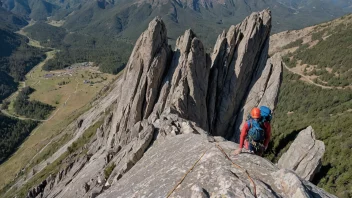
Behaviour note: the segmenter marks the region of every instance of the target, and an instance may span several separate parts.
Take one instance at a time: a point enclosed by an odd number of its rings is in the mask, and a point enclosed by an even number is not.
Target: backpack
[[[263,142],[265,139],[265,132],[263,127],[263,123],[260,121],[254,119],[250,119],[249,121],[248,119],[248,124],[249,128],[248,135],[247,135],[249,142],[255,141],[253,142]]]
[[[260,108],[261,114],[261,122],[270,122],[272,118],[272,113],[270,109],[271,108],[269,108],[265,106],[261,106]]]

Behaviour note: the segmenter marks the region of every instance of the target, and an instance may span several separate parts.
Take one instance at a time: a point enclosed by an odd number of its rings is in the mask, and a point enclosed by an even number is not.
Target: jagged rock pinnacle
[[[52,179],[44,180],[48,183],[44,190],[44,197],[129,197],[164,197],[173,187],[205,149],[209,148],[200,163],[172,195],[176,197],[206,196],[254,197],[255,193],[243,172],[236,170],[215,146],[215,139],[228,152],[236,148],[237,144],[218,137],[214,138],[210,135],[222,136],[226,138],[234,137],[247,110],[260,104],[275,108],[282,77],[281,58],[276,56],[268,59],[268,48],[271,25],[271,14],[268,9],[248,17],[241,23],[224,32],[219,36],[211,56],[207,54],[201,41],[190,29],[177,39],[175,52],[168,45],[166,28],[161,18],[156,18],[150,23],[148,28],[138,39],[122,76],[116,84],[115,94],[119,95],[115,104],[111,107],[112,111],[106,117],[103,125],[97,130],[96,137],[87,147],[89,157],[82,157]],[[258,156],[244,154],[239,156],[241,165],[247,169],[257,185],[257,192],[263,197],[294,197],[298,195],[306,197],[314,193],[333,198],[310,183],[306,183],[290,171],[280,170],[270,162]],[[295,182],[287,184],[287,180]]]

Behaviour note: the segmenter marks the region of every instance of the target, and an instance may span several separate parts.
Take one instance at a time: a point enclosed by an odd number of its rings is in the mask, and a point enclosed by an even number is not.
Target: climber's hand
[[[239,148],[234,151],[234,155],[237,155],[241,153],[242,152],[242,148]]]

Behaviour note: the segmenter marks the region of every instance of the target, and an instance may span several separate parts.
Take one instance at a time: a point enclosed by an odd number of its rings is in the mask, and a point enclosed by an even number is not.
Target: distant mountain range
[[[352,11],[352,0],[96,0],[7,0],[2,0],[2,7],[16,14],[35,20],[45,20],[49,17],[55,20],[66,19],[65,27],[72,31],[82,31],[86,33],[120,34],[125,37],[130,37],[133,41],[156,15],[162,16],[171,33],[170,37],[175,37],[186,29],[191,27],[198,33],[203,34],[206,38],[209,32],[218,32],[232,24],[236,24],[252,12],[262,10],[268,8],[272,10],[273,14],[273,31],[276,32],[289,29],[298,29],[324,21],[333,19]]]
[[[19,28],[28,24],[28,23],[24,18],[13,13],[1,7],[0,8],[0,28],[3,29],[10,30],[14,31],[19,29]]]
[[[43,23],[26,29],[30,35],[36,36],[35,40],[47,43],[48,46],[62,49],[57,57],[61,57],[58,65],[72,64],[72,60],[93,61],[99,64],[102,71],[115,73],[122,69],[128,59],[131,49],[140,33],[147,28],[149,22],[157,16],[161,16],[168,29],[169,44],[173,45],[177,37],[190,27],[204,43],[207,51],[211,51],[218,34],[231,25],[237,24],[252,12],[269,8],[273,13],[272,32],[280,32],[286,30],[299,29],[333,19],[346,14],[352,11],[352,0],[218,0],[1,0],[0,21],[6,21],[7,26],[13,30],[26,25],[29,20],[45,22],[50,21],[60,21],[60,27],[56,27]],[[62,32],[62,38],[58,38],[56,32]]]

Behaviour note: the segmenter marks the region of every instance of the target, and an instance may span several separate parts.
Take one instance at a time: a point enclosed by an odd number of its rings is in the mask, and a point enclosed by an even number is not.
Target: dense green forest
[[[11,32],[5,29],[0,29],[0,42],[1,46],[0,59],[0,71],[6,72],[13,77],[16,81],[20,81],[24,79],[25,74],[29,71],[37,64],[45,58],[44,51],[34,47],[27,45],[28,40],[24,37]]]
[[[37,22],[33,25],[26,28],[25,29],[25,30],[30,38],[40,41],[41,46],[50,47],[56,48],[60,46],[63,39],[66,35],[67,33],[65,29],[60,27],[56,27],[43,22],[38,21],[40,22]]]
[[[24,38],[14,33],[7,29],[0,28],[0,36],[1,34],[0,44],[1,48],[0,53],[0,57],[3,57],[10,56],[16,48],[20,46],[21,44],[22,43],[26,41]]]
[[[6,29],[12,31],[16,31],[20,28],[28,24],[24,17],[17,15],[9,11],[8,11],[1,6],[1,0],[0,2],[0,22],[1,20],[0,27],[2,29]],[[1,48],[1,44],[0,46]]]
[[[14,92],[17,90],[18,83],[15,82],[13,78],[6,73],[2,71],[0,71],[0,102],[2,101],[9,96]]]
[[[24,80],[26,74],[37,64],[44,59],[45,59],[45,55],[43,50],[27,45],[28,40],[24,37],[11,32],[10,30],[0,28],[0,48],[1,46],[0,55],[0,102],[7,97],[17,89],[18,81]]]
[[[43,69],[48,70],[62,69],[69,66],[74,63],[91,61],[98,64],[102,72],[111,73],[115,74],[122,70],[127,62],[133,47],[133,44],[116,38],[108,37],[96,37],[85,34],[74,33],[74,32],[67,33],[65,29],[60,27],[56,27],[43,23],[39,22],[25,29],[29,36],[34,39],[40,41],[43,46],[55,48],[61,50],[56,54],[56,58],[48,61],[43,67]],[[38,32],[37,29],[46,30]]]
[[[290,144],[301,130],[311,125],[315,131],[317,139],[324,141],[326,148],[323,160],[323,166],[320,172],[316,177],[314,183],[342,198],[352,198],[352,164],[351,160],[346,159],[352,159],[351,147],[352,149],[352,91],[349,89],[325,89],[300,81],[300,76],[292,74],[285,70],[283,81],[280,91],[278,106],[274,113],[273,125],[273,136],[269,151],[266,157],[274,161],[278,160],[282,153],[288,149]]]
[[[23,116],[34,119],[43,120],[49,115],[54,108],[55,107],[53,107],[49,105],[36,100],[30,101],[28,96],[35,90],[29,87],[24,87],[19,93],[14,103],[14,108],[16,113]]]
[[[12,153],[14,153],[17,148],[37,125],[39,123],[29,120],[20,120],[11,118],[4,115],[0,112],[0,164],[4,162]]]

